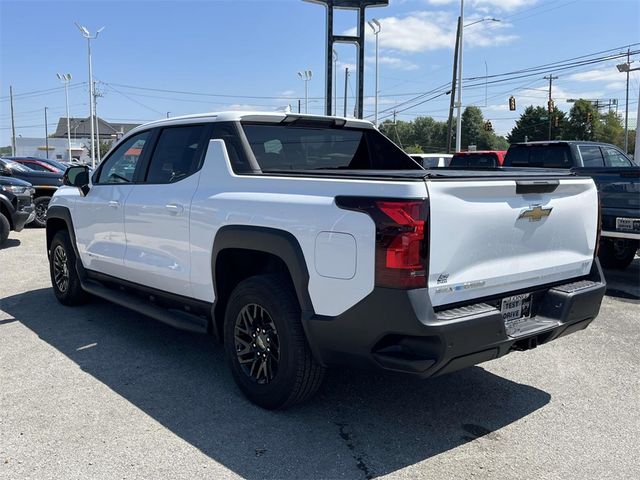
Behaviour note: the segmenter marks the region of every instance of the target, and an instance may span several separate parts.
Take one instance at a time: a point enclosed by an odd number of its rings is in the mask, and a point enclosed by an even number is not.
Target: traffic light
[[[509,110],[511,111],[515,111],[516,109],[516,100],[514,96],[510,96],[509,101]]]
[[[492,131],[493,129],[491,121],[487,120],[484,124],[484,130],[487,131]]]
[[[551,113],[553,112],[554,108],[554,104],[553,100],[549,100],[548,103],[548,112]]]
[[[587,112],[587,123],[591,123],[592,121],[592,112]]]

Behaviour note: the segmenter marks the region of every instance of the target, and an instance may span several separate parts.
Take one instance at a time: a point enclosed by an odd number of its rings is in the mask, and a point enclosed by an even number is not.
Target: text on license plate
[[[621,231],[636,232],[640,232],[640,219],[620,217],[616,218],[616,230]]]
[[[503,298],[501,305],[501,312],[504,323],[521,318],[526,318],[530,316],[531,304],[531,294],[522,294],[519,295]]]

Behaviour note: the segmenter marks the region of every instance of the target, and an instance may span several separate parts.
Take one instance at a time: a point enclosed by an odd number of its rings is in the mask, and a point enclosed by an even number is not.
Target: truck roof
[[[266,111],[224,111],[218,112],[200,113],[167,118],[154,121],[143,124],[129,131],[126,136],[139,131],[150,127],[180,125],[196,121],[203,122],[219,122],[242,121],[264,122],[279,123],[286,120],[291,121],[298,119],[321,123],[326,122],[337,122],[337,124],[349,127],[370,128],[374,128],[373,124],[369,121],[352,118],[319,115]]]

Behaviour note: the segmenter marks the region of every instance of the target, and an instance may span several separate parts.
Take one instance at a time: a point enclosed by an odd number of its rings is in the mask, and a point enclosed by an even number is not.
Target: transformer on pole
[[[389,0],[303,0],[308,2],[320,4],[326,6],[326,30],[325,65],[326,69],[325,82],[325,115],[332,115],[333,86],[331,81],[333,77],[333,49],[334,43],[351,43],[357,46],[357,84],[356,107],[356,117],[363,118],[364,84],[364,53],[365,31],[365,8],[370,7],[388,6]],[[334,8],[358,11],[357,35],[334,35],[333,30]]]

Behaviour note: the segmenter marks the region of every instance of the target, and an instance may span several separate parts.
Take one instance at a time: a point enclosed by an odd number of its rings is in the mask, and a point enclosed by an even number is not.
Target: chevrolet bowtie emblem
[[[540,221],[544,217],[548,217],[552,211],[552,207],[544,208],[540,205],[533,205],[528,208],[523,210],[522,210],[518,218],[518,219],[527,218],[531,221]]]

